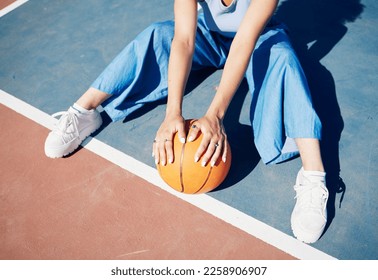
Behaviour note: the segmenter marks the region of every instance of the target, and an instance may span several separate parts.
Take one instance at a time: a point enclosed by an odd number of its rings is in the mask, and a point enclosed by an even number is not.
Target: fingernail
[[[199,161],[199,157],[195,157],[194,161],[197,162]]]
[[[188,139],[189,142],[192,142],[194,139],[193,135],[192,137],[191,135]]]
[[[173,159],[171,157],[169,160],[169,164],[172,164],[173,163]]]
[[[155,159],[155,164],[158,164],[159,163],[157,159]]]
[[[224,163],[226,162],[227,158],[225,157],[223,157],[222,160]]]
[[[184,144],[185,142],[185,138],[180,138],[180,142]]]
[[[211,164],[212,167],[216,166],[215,165],[215,161],[212,161]]]
[[[201,163],[202,167],[205,167],[206,166],[206,162],[204,161]]]

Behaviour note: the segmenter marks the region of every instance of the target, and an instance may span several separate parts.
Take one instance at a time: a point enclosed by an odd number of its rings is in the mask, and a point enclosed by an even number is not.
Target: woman
[[[325,174],[320,152],[319,141],[321,134],[321,124],[312,106],[311,99],[304,74],[286,35],[284,27],[271,19],[279,0],[175,0],[174,9],[175,21],[171,21],[153,24],[145,30],[121,52],[71,108],[62,116],[54,130],[48,136],[45,143],[46,155],[54,158],[61,157],[74,151],[85,138],[99,128],[102,122],[96,108],[101,104],[114,122],[122,119],[146,103],[168,97],[165,119],[158,130],[153,145],[153,154],[157,163],[170,164],[174,160],[172,148],[173,135],[177,132],[181,141],[193,141],[201,131],[204,137],[193,160],[200,161],[203,165],[214,164],[220,156],[223,161],[227,161],[227,137],[222,122],[228,107],[243,78],[247,79],[253,98],[251,109],[251,118],[256,146],[264,163],[269,164],[277,163],[300,154],[303,166],[298,173],[295,186],[297,201],[292,214],[291,221],[294,234],[299,240],[309,243],[317,241],[323,232],[327,220],[326,205],[328,194],[325,184]],[[182,100],[190,71],[203,69],[208,67],[224,68],[223,73],[216,93],[205,115],[194,123],[191,134],[187,136],[184,130],[184,119],[182,115]],[[202,6],[203,14],[197,11],[197,2]],[[141,79],[150,81],[147,89]]]

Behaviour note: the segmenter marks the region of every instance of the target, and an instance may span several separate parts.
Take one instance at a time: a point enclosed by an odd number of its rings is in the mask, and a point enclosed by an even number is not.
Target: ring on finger
[[[155,138],[154,143],[165,142],[171,141],[167,139],[165,139],[161,141],[162,140],[156,140]]]
[[[153,143],[154,141],[154,143],[163,142],[168,142],[172,140],[166,139],[165,139],[162,141],[161,141],[154,139]]]

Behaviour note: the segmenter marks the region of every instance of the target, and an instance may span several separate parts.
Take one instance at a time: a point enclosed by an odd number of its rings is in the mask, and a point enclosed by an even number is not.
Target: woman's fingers
[[[214,166],[220,155],[223,148],[223,143],[214,142],[210,142],[206,152],[203,157],[202,160],[201,164],[204,166],[210,161],[211,166]]]
[[[217,162],[220,157],[225,163],[227,155],[227,148],[228,144],[226,135],[222,123],[214,120],[207,120],[206,118],[202,118],[192,124],[189,131],[187,141],[191,142],[198,138],[201,133],[203,135],[194,157],[194,161],[197,162],[201,159],[201,165],[206,166],[209,162],[213,167]],[[167,123],[163,124],[157,133],[153,145],[153,157],[155,157],[155,163],[163,165],[173,163],[175,157],[173,147],[173,139],[176,132],[180,142],[185,143],[186,135],[184,122],[179,122],[175,123]]]
[[[165,165],[174,161],[173,142],[173,138],[176,132],[177,133],[180,141],[185,143],[185,138],[186,136],[184,127],[184,123],[182,118],[177,118],[173,120],[170,119],[163,122],[157,133],[154,141],[153,142],[153,151],[152,156],[155,157],[155,163]]]
[[[169,138],[165,138],[161,140],[157,139],[154,140],[153,149],[153,157],[155,157],[155,162],[156,164],[161,163],[159,164],[165,165],[168,163],[172,163],[174,159],[173,147],[172,140],[168,139]]]
[[[195,154],[194,160],[197,162],[201,159],[202,166],[206,166],[209,162],[213,167],[221,156],[223,160],[226,156],[225,152],[225,148],[227,145],[226,135],[224,131],[222,123],[217,121],[213,122],[207,120],[203,118],[193,124],[190,132],[188,141],[193,140],[197,138],[199,133],[202,133],[203,136],[200,144]]]
[[[195,122],[193,122],[190,128],[188,136],[188,142],[193,142],[198,136],[201,131],[200,123],[197,121]]]
[[[160,161],[163,166],[164,166],[168,163],[167,162],[171,163],[172,161],[173,155],[172,146],[171,142],[173,141],[166,138],[162,140],[161,139],[159,146],[158,144],[159,148]]]
[[[222,157],[222,161],[225,163],[227,159],[228,149],[228,142],[227,137],[224,142]]]

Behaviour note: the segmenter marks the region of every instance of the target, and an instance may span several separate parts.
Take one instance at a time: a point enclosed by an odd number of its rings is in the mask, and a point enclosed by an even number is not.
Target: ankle
[[[72,107],[79,111],[79,112],[84,113],[88,113],[92,110],[95,109],[88,106],[83,106],[78,103],[74,103]]]
[[[95,109],[100,105],[107,99],[111,96],[110,95],[94,88],[89,88],[76,102],[78,105],[87,110],[91,110]]]
[[[305,171],[314,171],[325,172],[325,171],[324,167],[322,163],[303,163],[303,165],[302,169]]]
[[[320,182],[325,183],[326,179],[326,172],[317,170],[307,170],[302,167],[300,171],[302,176],[311,182]]]
[[[76,107],[78,109],[84,109],[84,111],[89,111],[95,109],[96,109],[97,106],[93,106],[93,105],[88,103],[84,103],[79,100],[78,101],[74,103],[74,107]]]

